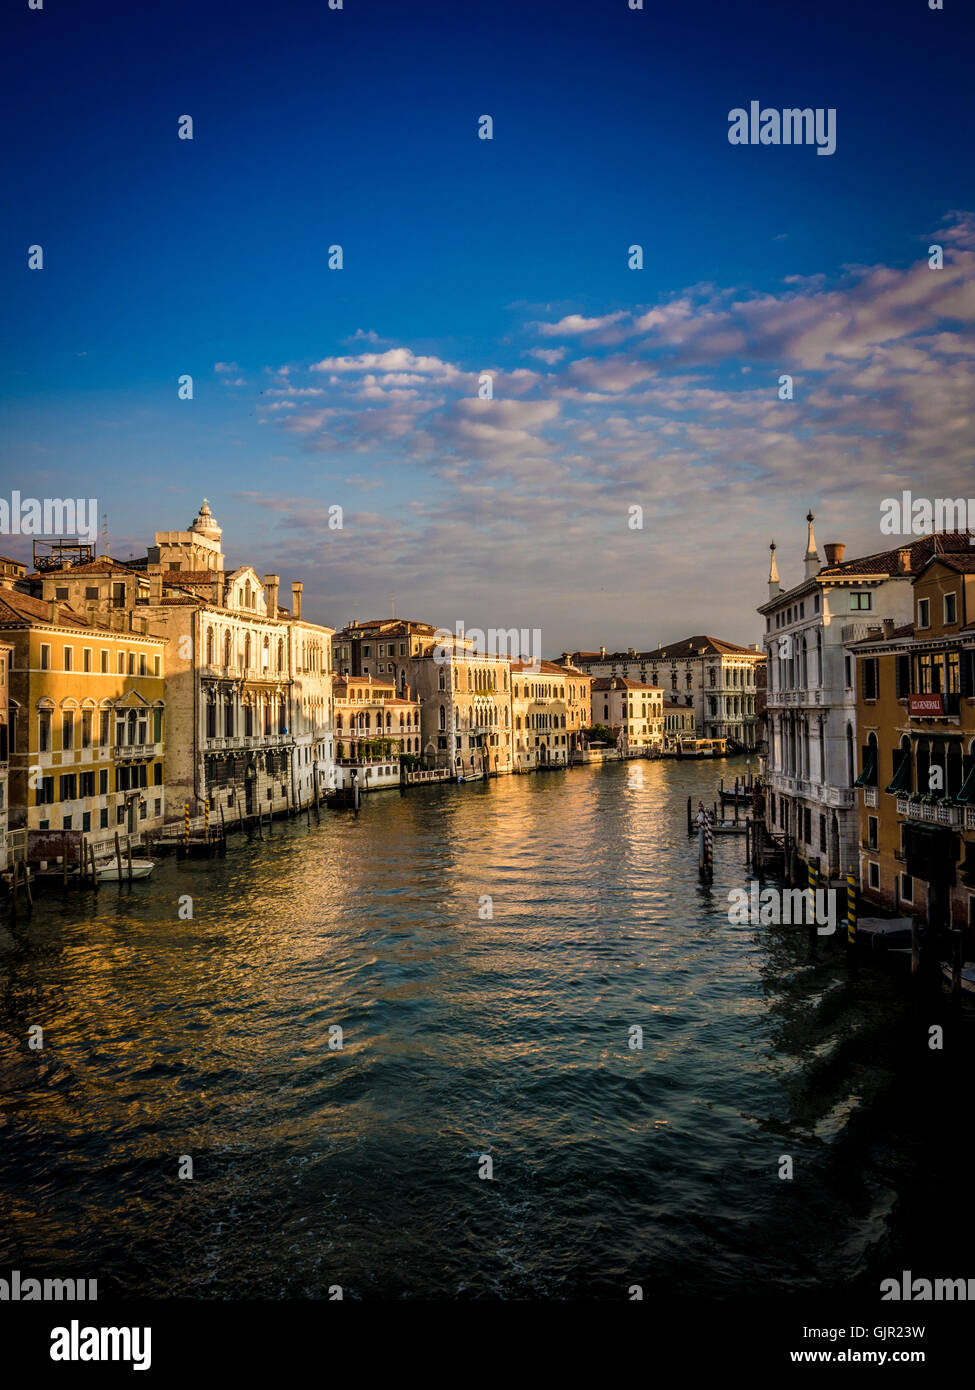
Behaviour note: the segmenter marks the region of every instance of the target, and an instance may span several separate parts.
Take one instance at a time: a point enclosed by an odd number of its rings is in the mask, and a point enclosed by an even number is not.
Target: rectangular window
[[[928,628],[930,625],[930,600],[925,598],[917,601],[917,624],[918,628]]]
[[[67,600],[69,596],[67,587],[56,587],[55,592],[55,598],[59,600]]]
[[[851,594],[851,611],[868,611],[872,609],[872,594],[868,592],[855,592]]]
[[[80,774],[79,785],[79,795],[82,797],[90,797],[95,795],[95,773],[92,771]]]
[[[852,659],[848,654],[845,658],[845,685],[847,689],[852,688]]]
[[[125,675],[125,654],[120,650],[117,655],[117,673],[121,675]]]
[[[62,751],[69,751],[73,749],[74,745],[74,717],[71,712],[62,714]]]
[[[135,674],[135,654],[132,652],[128,652],[128,670],[127,672],[130,676]]]
[[[109,820],[108,808],[101,808],[99,812],[99,828],[108,828]]]
[[[870,888],[878,889],[880,881],[879,876],[879,865],[874,862],[868,862],[868,884]]]
[[[862,692],[864,700],[876,700],[878,696],[878,658],[865,658],[862,663]]]
[[[99,596],[99,590],[97,586],[87,586],[85,592],[86,600],[97,600]]]
[[[905,653],[896,655],[895,664],[895,691],[897,699],[906,699],[910,693],[910,657]]]
[[[955,592],[944,594],[944,621],[945,625],[954,625],[957,621],[957,597]]]
[[[868,819],[868,848],[873,849],[878,849],[878,818],[871,815]]]
[[[99,771],[99,795],[105,795],[108,793],[108,772],[106,768]]]
[[[48,644],[41,644],[40,651],[40,670],[46,670],[50,669],[51,663],[51,646]]]
[[[67,646],[63,648],[63,671],[70,672],[73,668],[73,648]]]
[[[48,711],[40,711],[38,715],[38,748],[40,753],[51,751],[51,713]]]
[[[900,880],[900,893],[901,901],[905,903],[913,903],[913,879],[910,875],[902,874]]]
[[[109,653],[107,649],[102,649],[100,652],[100,670],[102,674],[107,674],[109,670]]]
[[[146,676],[148,672],[147,663],[147,658],[144,653],[140,653],[139,658],[139,672],[140,676]]]
[[[155,654],[153,657],[153,675],[157,677],[161,674],[161,659],[159,654]]]
[[[76,800],[77,792],[77,779],[75,774],[61,775],[60,782],[60,800],[63,802]]]

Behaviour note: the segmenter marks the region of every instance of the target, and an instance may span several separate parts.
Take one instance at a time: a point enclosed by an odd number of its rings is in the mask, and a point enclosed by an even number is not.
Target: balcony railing
[[[971,808],[933,804],[907,798],[898,797],[896,805],[897,813],[913,819],[946,826],[957,827],[961,826],[963,809],[967,813]]]

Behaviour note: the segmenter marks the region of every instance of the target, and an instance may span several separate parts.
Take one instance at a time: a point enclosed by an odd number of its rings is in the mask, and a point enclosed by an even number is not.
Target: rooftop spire
[[[807,514],[806,518],[808,525],[807,547],[804,559],[804,575],[806,579],[814,578],[820,568],[820,561],[813,530],[814,513],[810,510]]]
[[[769,593],[769,599],[774,598],[780,591],[780,583],[776,559],[776,545],[773,539],[770,545],[770,566],[768,579]]]

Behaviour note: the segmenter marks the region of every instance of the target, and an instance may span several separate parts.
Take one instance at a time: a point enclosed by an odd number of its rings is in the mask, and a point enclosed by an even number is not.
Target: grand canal
[[[642,763],[642,788],[622,764],[368,797],[357,820],[345,812],[279,826],[271,842],[232,837],[226,860],[162,863],[149,883],[39,899],[32,916],[0,928],[0,1266],[98,1278],[100,1296],[323,1297],[337,1283],[348,1297],[625,1298],[627,1288],[712,1295],[868,1287],[905,1267],[965,1274],[963,1234],[941,1205],[961,1173],[972,1025],[935,994],[915,995],[904,971],[850,967],[840,950],[797,929],[729,925],[727,891],[748,883],[741,839],[719,841],[713,883],[702,886],[684,824],[686,796],[713,798],[719,772],[743,772],[743,764]],[[947,1024],[945,1050],[926,1046],[930,1024]],[[44,1027],[44,1052],[26,1048],[31,1025]],[[779,1179],[781,1156],[792,1156],[794,1178]],[[181,1155],[193,1158],[193,1179],[179,1178]],[[627,1045],[633,1024],[643,1028],[642,1050]],[[483,1154],[493,1159],[493,1179],[480,1178]]]

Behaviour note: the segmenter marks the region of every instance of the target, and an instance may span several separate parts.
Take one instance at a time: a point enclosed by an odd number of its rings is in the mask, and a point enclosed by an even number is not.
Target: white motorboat
[[[133,857],[131,864],[131,879],[147,879],[151,874],[155,866],[155,861],[150,859]],[[98,881],[119,881],[120,876],[117,860],[113,859],[96,865]],[[121,877],[122,881],[127,881],[130,877],[128,857],[123,856],[122,861]]]

